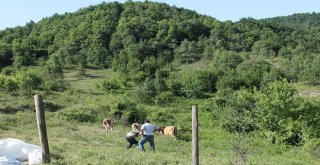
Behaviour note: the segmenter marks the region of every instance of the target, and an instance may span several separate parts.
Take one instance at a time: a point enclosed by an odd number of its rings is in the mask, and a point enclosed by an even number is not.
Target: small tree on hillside
[[[259,114],[257,119],[262,128],[266,130],[271,132],[272,138],[272,142],[275,143],[276,141],[276,135],[280,136],[280,141],[285,142],[294,136],[301,137],[301,132],[293,127],[294,124],[297,128],[299,125],[299,116],[300,112],[299,104],[300,102],[296,96],[295,98],[296,90],[285,80],[272,83],[269,86],[265,87],[260,91],[256,91],[256,96],[257,100],[256,104]],[[299,141],[296,142],[299,143]]]

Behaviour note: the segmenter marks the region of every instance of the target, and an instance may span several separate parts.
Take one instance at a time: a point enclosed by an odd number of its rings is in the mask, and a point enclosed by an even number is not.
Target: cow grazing
[[[177,135],[177,128],[174,126],[160,126],[159,129],[159,134],[168,135],[172,137],[176,137]]]
[[[140,133],[141,129],[141,125],[138,123],[133,123],[131,126],[133,131],[139,131]]]
[[[106,118],[104,119],[103,120],[103,125],[108,133],[109,130],[111,132],[113,129],[113,121],[111,119],[107,118]]]

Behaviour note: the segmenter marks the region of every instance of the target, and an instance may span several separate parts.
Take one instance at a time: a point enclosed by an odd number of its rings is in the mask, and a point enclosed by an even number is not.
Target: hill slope
[[[191,121],[190,106],[199,106],[200,161],[205,164],[315,164],[319,158],[320,119],[320,104],[319,97],[308,97],[297,92],[309,90],[319,91],[320,77],[319,32],[305,27],[297,28],[265,21],[247,18],[236,22],[222,22],[186,9],[174,7],[162,3],[129,1],[123,4],[117,3],[106,3],[81,9],[75,13],[57,14],[36,23],[30,22],[26,26],[9,29],[0,32],[0,124],[1,138],[10,137],[17,138],[30,142],[37,143],[36,129],[34,115],[33,94],[44,95],[54,164],[127,164],[131,162],[138,164],[167,164],[190,164]],[[141,121],[147,118],[157,125],[176,125],[178,130],[177,140],[156,135],[157,153],[149,153],[127,152],[124,148],[125,142],[123,137],[132,122]],[[115,133],[105,134],[101,126],[101,120],[106,117],[113,118],[117,123]]]
[[[87,111],[94,111],[93,107],[98,108],[101,106],[109,105],[109,101],[123,100],[125,97],[121,90],[115,93],[103,93],[92,85],[111,74],[111,70],[85,70],[91,77],[83,78],[77,78],[73,76],[77,73],[73,70],[68,70],[66,78],[70,83],[70,90],[53,94],[44,94],[46,109],[46,119],[50,151],[52,160],[52,164],[96,164],[106,165],[119,164],[156,164],[182,164],[180,165],[190,164],[191,160],[191,143],[190,139],[191,115],[191,105],[199,104],[199,131],[200,139],[199,143],[200,163],[211,165],[224,165],[244,162],[252,164],[308,164],[313,165],[317,164],[317,159],[309,155],[307,147],[294,147],[281,144],[270,144],[265,136],[255,135],[250,136],[237,134],[231,134],[219,127],[220,122],[217,118],[217,114],[209,111],[205,107],[206,103],[202,100],[192,100],[188,99],[174,102],[171,106],[166,106],[144,105],[139,108],[151,111],[165,112],[172,115],[174,119],[174,123],[178,128],[178,139],[174,139],[170,137],[155,135],[156,150],[155,154],[150,152],[148,143],[145,146],[147,150],[145,153],[139,153],[134,147],[129,150],[124,149],[127,143],[124,138],[125,133],[131,129],[130,126],[122,125],[121,120],[117,120],[113,133],[107,133],[103,127],[100,119],[105,116],[98,116],[99,122],[81,122],[74,120],[67,120],[63,114],[74,108],[79,111],[85,107]],[[31,107],[12,115],[0,113],[0,138],[17,138],[33,144],[39,144],[39,139],[37,134],[36,115],[32,107],[33,103],[33,96],[27,96],[23,97],[19,96],[15,97],[2,93],[0,98],[8,98],[1,103],[7,103],[6,108],[15,107],[17,104]],[[173,120],[169,115],[167,119],[161,120],[149,116],[156,125],[162,125]],[[59,105],[66,108],[58,108],[57,113],[53,105]],[[12,101],[13,99],[21,101],[19,102]],[[219,109],[213,109],[219,112]],[[84,114],[86,112],[78,112]]]

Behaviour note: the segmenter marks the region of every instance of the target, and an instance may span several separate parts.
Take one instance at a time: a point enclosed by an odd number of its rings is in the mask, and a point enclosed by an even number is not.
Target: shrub
[[[155,111],[153,112],[152,112],[151,116],[152,120],[157,121],[155,122],[159,122],[163,124],[170,124],[168,123],[173,122],[174,118],[174,116],[172,114],[165,111]]]
[[[13,57],[15,58],[14,59],[13,66],[18,69],[19,68],[23,67],[21,66],[26,66],[28,64],[28,60],[27,57],[17,55]]]
[[[77,76],[85,76],[86,73],[85,72],[84,66],[80,64],[79,63],[77,69],[76,67],[77,71]]]
[[[176,96],[182,96],[183,94],[181,90],[182,88],[182,83],[179,81],[175,79],[171,79],[170,81],[169,79],[168,85],[171,92]]]
[[[138,121],[142,121],[146,118],[146,114],[143,110],[136,108],[134,109],[126,110],[123,114],[121,118],[121,124],[124,125],[129,125],[133,123]]]
[[[278,136],[280,142],[282,142],[286,144],[297,145],[304,141],[304,134],[302,130],[307,130],[309,127],[308,126],[303,129],[304,125],[306,125],[302,123],[308,123],[308,121],[314,121],[316,118],[314,112],[312,117],[306,114],[310,113],[310,109],[308,109],[308,104],[305,104],[301,98],[296,96],[296,89],[285,80],[277,81],[269,84],[269,86],[264,87],[259,91],[255,91],[256,101],[257,117],[257,121],[260,126],[264,129]]]
[[[233,94],[233,96],[229,98],[227,105],[229,106],[225,108],[225,110],[223,120],[223,128],[224,128],[230,132],[237,133],[246,133],[251,132],[257,129],[258,129],[258,127],[255,120],[256,116],[257,116],[255,106],[255,99],[253,93],[249,91],[245,90],[241,90],[237,92]]]
[[[262,82],[264,73],[266,73],[270,72],[272,65],[262,60],[247,60],[238,65],[236,69],[236,72],[238,76],[239,82],[241,82],[241,86],[244,86],[248,88],[253,86],[260,87],[261,83]]]
[[[177,138],[180,140],[182,140],[188,142],[192,140],[192,131],[190,127],[185,125],[180,125],[182,126],[177,126],[178,130]]]
[[[18,84],[19,83],[10,77],[7,77],[1,80],[0,81],[2,81],[2,87],[7,91],[13,92],[14,91],[18,91],[19,87]]]
[[[16,69],[15,68],[11,66],[8,66],[4,68],[1,70],[1,73],[8,76],[13,74],[14,72],[15,74]]]
[[[223,76],[218,78],[217,84],[216,87],[218,90],[222,90],[230,88],[231,89],[236,90],[240,89],[241,85],[241,83],[237,77],[235,72],[234,71],[230,71],[229,73]]]
[[[190,97],[199,98],[203,96],[203,82],[198,78],[197,74],[193,73],[187,73],[183,78],[182,86],[181,90],[186,97]]]
[[[279,70],[278,69],[273,67],[274,68],[271,68],[270,72],[265,72],[263,75],[262,81],[261,84],[263,86],[265,86],[272,82],[279,81],[280,79],[285,77],[283,72]]]
[[[171,103],[174,99],[174,94],[172,92],[166,91],[168,92],[163,92],[156,96],[155,103],[158,105]]]
[[[146,79],[147,75],[147,74],[142,71],[140,71],[136,72],[135,74],[133,74],[131,78],[133,82],[137,84],[141,84]]]
[[[147,78],[141,86],[134,90],[136,91],[133,92],[133,96],[136,101],[142,103],[152,103],[154,98],[155,97],[157,93],[154,81],[154,79],[151,79]]]
[[[5,87],[3,86],[6,80],[6,76],[5,76],[1,74],[0,75],[0,89],[3,89]]]
[[[216,85],[218,78],[218,72],[215,70],[201,70],[203,71],[199,71],[195,74],[197,74],[197,76],[202,83],[203,87],[204,90],[208,92],[211,92],[212,93],[216,91]]]
[[[302,123],[302,129],[304,134],[304,138],[307,139],[320,138],[320,131],[319,127],[320,123],[320,110],[319,112],[320,106],[320,101],[315,99],[309,98],[304,98],[299,105],[299,109],[301,109],[301,112],[295,115],[299,116]]]
[[[135,89],[132,94],[132,97],[136,102],[141,103],[151,103],[153,102],[153,98],[151,96],[150,98],[149,92],[145,89],[141,87],[139,87]]]
[[[155,88],[157,93],[158,94],[162,92],[167,90],[167,85],[165,79],[168,78],[169,75],[168,71],[164,70],[157,70],[156,73],[156,77],[154,83]]]
[[[227,51],[223,51],[217,50],[214,55],[213,65],[219,68],[223,68],[225,71],[225,69],[236,68],[238,64],[239,64],[243,61],[242,57],[238,54],[234,52]]]
[[[121,88],[120,82],[114,79],[112,80],[103,80],[100,86],[104,91],[113,91],[117,90]]]
[[[72,108],[65,109],[59,113],[60,117],[61,117],[66,120],[72,121],[87,122],[93,122],[97,121],[97,117],[96,119],[97,113],[93,111],[88,108],[84,107],[80,107],[74,108],[76,107],[70,107]]]
[[[55,91],[61,91],[65,89],[66,89],[67,85],[65,81],[62,79],[57,79],[55,80],[51,79],[47,79],[43,81],[41,86],[43,90],[48,91],[46,92]]]
[[[42,69],[42,76],[47,79],[58,79],[63,78],[63,74],[62,61],[61,57],[55,54],[53,54],[44,64],[43,62]]]
[[[141,121],[145,119],[146,115],[146,114],[142,108],[138,108],[136,104],[126,99],[125,99],[112,104],[111,110],[108,114],[108,116],[110,116],[116,119],[116,120],[120,120],[122,125],[127,125],[137,121]]]
[[[16,73],[18,74],[14,75],[14,77],[16,80],[18,84],[19,88],[19,90],[26,93],[30,93],[32,90],[39,89],[39,87],[41,83],[41,78],[35,73],[30,70],[28,71],[20,71]]]
[[[179,62],[183,64],[187,64],[195,62],[201,59],[201,54],[202,50],[201,49],[197,44],[195,41],[189,41],[186,39],[182,41],[179,47],[178,47],[174,50],[176,57],[179,61]]]

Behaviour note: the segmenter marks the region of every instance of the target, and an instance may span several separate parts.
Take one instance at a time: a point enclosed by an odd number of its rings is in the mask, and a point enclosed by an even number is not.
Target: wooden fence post
[[[40,141],[42,149],[42,159],[43,163],[49,163],[50,161],[49,145],[48,142],[46,126],[45,119],[44,106],[43,101],[43,97],[40,95],[34,95],[35,105],[36,110],[37,122],[39,134]]]
[[[199,149],[198,142],[199,144],[198,137],[198,110],[197,106],[192,106],[192,165],[199,165]]]

